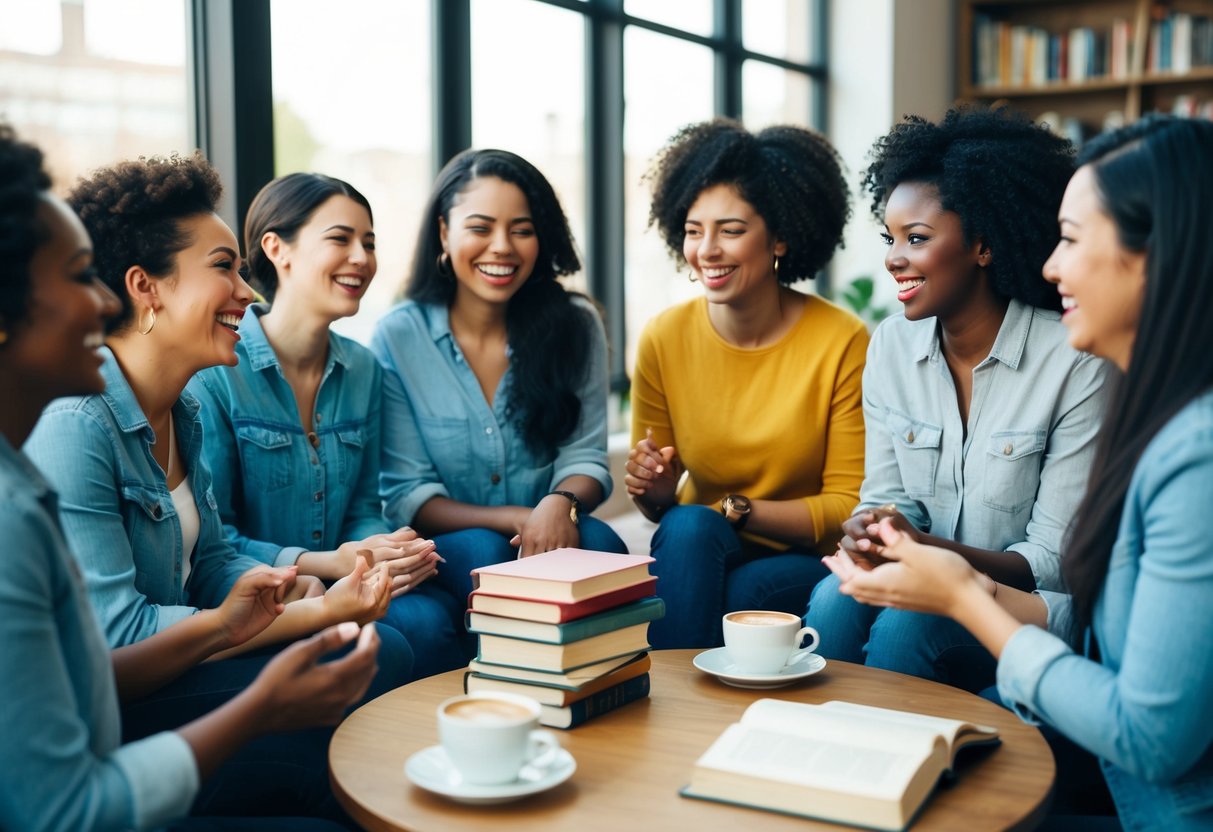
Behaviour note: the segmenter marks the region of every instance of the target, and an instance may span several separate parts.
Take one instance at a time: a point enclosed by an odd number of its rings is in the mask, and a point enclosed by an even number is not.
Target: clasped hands
[[[337,550],[340,561],[352,570],[358,560],[365,560],[371,568],[385,570],[390,580],[390,598],[396,598],[415,588],[436,573],[438,564],[445,562],[436,550],[436,544],[431,540],[419,537],[412,528],[405,526],[393,532],[373,535],[358,541],[350,541],[341,545]]]
[[[629,453],[625,466],[625,476],[624,481],[627,491],[640,505],[663,511],[675,503],[677,485],[685,470],[674,446],[657,447],[649,428],[645,438],[639,441]]]

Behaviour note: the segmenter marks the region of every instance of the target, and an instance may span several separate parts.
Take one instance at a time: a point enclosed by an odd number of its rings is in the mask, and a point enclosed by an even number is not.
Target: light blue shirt
[[[863,379],[863,402],[866,428],[865,471],[859,509],[893,503],[917,529],[981,549],[1018,552],[1029,563],[1039,589],[1060,590],[1060,546],[1085,490],[1105,405],[1106,363],[1069,348],[1059,314],[1011,301],[989,356],[975,367],[967,428],[961,421],[954,381],[941,349],[937,318],[911,322],[900,313],[882,322],[872,337]]]
[[[447,306],[405,302],[392,309],[378,324],[370,347],[384,368],[383,405],[383,460],[380,484],[386,518],[394,525],[409,525],[422,505],[436,495],[482,506],[518,505],[531,507],[566,477],[585,474],[601,483],[604,500],[612,489],[607,457],[607,406],[608,384],[605,332],[596,312],[587,302],[575,300],[575,310],[592,328],[588,367],[580,390],[581,418],[571,434],[558,445],[552,458],[539,458],[530,451],[506,409],[512,369],[507,369],[490,407],[450,328]]]
[[[92,602],[111,647],[135,643],[205,608],[217,608],[240,575],[259,563],[236,555],[224,536],[211,483],[211,473],[201,458],[202,430],[195,398],[184,392],[171,410],[176,436],[201,522],[188,583],[183,582],[181,525],[163,472],[150,451],[156,437],[113,353],[102,347],[105,393],[57,400],[47,408],[24,448],[59,493],[61,520],[70,548],[81,563]]]
[[[1006,644],[997,669],[1000,696],[1026,718],[1041,718],[1099,757],[1124,829],[1213,830],[1213,616],[1213,394],[1207,392],[1173,417],[1147,446],[1132,476],[1101,595],[1093,611],[1092,633],[1099,647],[1099,664],[1075,653],[1068,643],[1068,597],[1048,595],[1050,633],[1035,627],[1021,627]]]
[[[380,447],[380,398],[382,370],[367,349],[332,332],[329,336],[329,352],[312,415],[314,444],[304,431],[293,392],[259,321],[267,306],[251,306],[241,325],[237,367],[212,367],[196,375],[186,389],[199,400],[204,427],[203,454],[213,475],[213,490],[228,539],[237,551],[267,564],[282,566],[294,564],[302,552],[333,550],[345,542],[389,531],[382,516],[378,486]]]
[[[6,734],[0,748],[0,828],[22,831],[149,828],[186,814],[199,787],[197,767],[188,744],[176,733],[164,732],[121,747],[119,707],[109,651],[87,598],[78,567],[68,552],[57,517],[57,497],[36,469],[0,435],[0,534],[8,553],[0,589],[0,721]]]

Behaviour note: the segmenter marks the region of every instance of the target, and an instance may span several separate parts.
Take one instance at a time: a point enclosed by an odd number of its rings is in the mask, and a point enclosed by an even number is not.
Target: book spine
[[[594,717],[619,708],[634,701],[647,697],[650,692],[650,673],[644,674],[602,691],[557,710],[565,716],[568,721],[552,723],[543,722],[551,727],[570,728],[575,727]]]
[[[560,632],[559,643],[572,642],[637,624],[650,622],[664,616],[665,608],[663,599],[652,597],[593,617],[574,620],[557,625]]]

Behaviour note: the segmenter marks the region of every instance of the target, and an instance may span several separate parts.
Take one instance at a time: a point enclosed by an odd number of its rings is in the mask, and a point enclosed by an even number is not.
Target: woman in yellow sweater
[[[836,152],[820,135],[802,128],[780,125],[752,134],[733,121],[718,120],[685,127],[659,155],[650,174],[655,191],[650,215],[676,259],[687,264],[706,296],[668,310],[649,323],[640,340],[632,383],[633,443],[624,481],[640,511],[660,524],[651,542],[659,593],[667,603],[667,616],[650,627],[655,648],[700,647],[721,644],[721,614],[736,609],[776,609],[801,614],[812,588],[826,572],[818,559],[841,538],[841,525],[855,505],[863,475],[864,432],[860,383],[869,336],[859,319],[820,298],[790,289],[792,283],[813,278],[837,248],[849,213],[849,197]]]

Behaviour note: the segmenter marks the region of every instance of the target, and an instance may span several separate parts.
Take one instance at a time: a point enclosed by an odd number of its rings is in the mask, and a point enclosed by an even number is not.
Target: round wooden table
[[[824,671],[787,688],[763,691],[734,689],[695,669],[690,662],[698,650],[653,651],[651,696],[557,735],[577,761],[577,771],[569,781],[545,793],[513,803],[480,807],[460,805],[410,784],[403,771],[408,756],[437,742],[436,707],[441,700],[462,692],[462,670],[427,678],[387,693],[355,711],[338,727],[330,746],[330,774],[335,793],[351,816],[370,830],[540,830],[626,832],[655,829],[706,831],[759,827],[764,830],[840,829],[837,825],[680,797],[695,761],[730,723],[737,721],[750,702],[765,697],[815,703],[837,699],[982,723],[999,728],[1002,745],[962,766],[955,784],[937,789],[914,824],[913,830],[976,830],[1029,829],[1038,824],[1045,811],[1055,774],[1053,757],[1041,734],[1006,710],[958,689],[898,674],[832,660]]]

